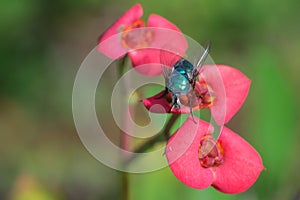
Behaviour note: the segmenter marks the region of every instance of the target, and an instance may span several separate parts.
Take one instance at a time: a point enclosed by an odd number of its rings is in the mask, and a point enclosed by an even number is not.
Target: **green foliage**
[[[74,129],[71,112],[71,96],[74,76],[85,55],[96,45],[97,37],[123,12],[137,1],[78,0],[74,1],[27,0],[23,1],[13,0],[5,0],[0,2],[0,47],[0,131],[2,137],[0,141],[0,156],[1,170],[0,199],[10,198],[15,200],[32,199],[75,199],[72,195],[87,199],[116,199],[121,187],[115,171],[99,165],[84,149]],[[292,199],[299,189],[299,148],[296,143],[299,139],[299,91],[300,58],[298,54],[300,50],[300,33],[298,4],[297,0],[279,1],[242,1],[238,0],[226,1],[201,1],[197,0],[185,1],[178,0],[168,1],[157,1],[141,0],[145,14],[144,19],[153,12],[161,15],[173,22],[186,34],[202,44],[209,39],[213,42],[211,54],[217,63],[224,63],[240,69],[252,79],[252,86],[246,104],[243,109],[230,125],[233,130],[243,130],[238,132],[252,144],[261,155],[266,169],[252,188],[243,194],[235,195],[225,195],[211,188],[200,191],[189,188],[177,180],[167,168],[155,172],[139,175],[130,175],[130,192],[132,199],[204,199],[208,200],[221,199],[235,200],[242,199]],[[16,185],[25,170],[37,183],[31,190],[17,189]],[[147,88],[146,94],[152,94],[162,88]],[[115,126],[115,124],[107,120],[106,127]],[[104,93],[99,94],[99,99],[111,95]],[[172,132],[181,124],[177,123]]]
[[[252,99],[254,107],[253,114],[250,119],[252,123],[250,130],[253,135],[252,137],[264,161],[266,169],[262,174],[262,178],[258,185],[259,189],[259,193],[262,199],[268,198],[274,195],[273,199],[277,198],[281,199],[285,197],[281,194],[286,188],[282,184],[288,176],[291,178],[292,174],[284,173],[284,169],[292,163],[291,155],[294,153],[294,147],[296,138],[295,125],[297,121],[296,105],[295,101],[296,97],[287,78],[284,74],[284,70],[281,66],[280,59],[275,56],[270,49],[261,49],[257,48],[253,56],[254,60],[253,65],[253,72]],[[296,186],[293,190],[297,190]]]

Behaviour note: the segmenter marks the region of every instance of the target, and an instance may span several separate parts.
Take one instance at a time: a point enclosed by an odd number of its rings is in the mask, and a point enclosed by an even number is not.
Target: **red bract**
[[[191,187],[198,189],[203,189],[212,186],[221,192],[234,194],[242,192],[248,189],[257,179],[260,173],[264,168],[261,158],[255,149],[241,137],[226,127],[223,128],[219,137],[216,141],[211,135],[212,132],[210,124],[195,117],[197,124],[190,118],[177,131],[169,140],[166,147],[166,154],[170,168],[175,176],[183,183]]]
[[[193,110],[204,108],[210,108],[213,116],[216,122],[220,125],[227,123],[235,114],[240,108],[244,102],[248,94],[251,82],[245,75],[238,70],[234,68],[228,66],[222,65],[204,65],[198,80],[194,91],[202,97],[198,99],[198,105],[192,104]],[[170,111],[171,105],[171,99],[167,94],[165,97],[159,98],[163,93],[163,91],[158,94],[148,98],[142,100],[143,103],[148,110],[155,104],[159,104],[163,106],[166,110],[160,109],[151,109],[151,112],[161,113],[165,112],[178,113],[190,113],[190,109],[188,105],[183,105],[178,110],[174,108]]]
[[[137,71],[145,75],[152,76],[157,75],[162,73],[161,66],[159,65],[160,61],[160,49],[165,48],[168,43],[175,47],[178,54],[183,55],[187,47],[187,43],[183,35],[176,26],[161,16],[153,14],[150,15],[148,20],[147,27],[144,21],[140,19],[143,14],[143,10],[140,4],[136,4],[126,12],[112,25],[99,37],[98,51],[113,59],[123,57],[127,52],[134,68],[135,66]],[[137,67],[146,64],[148,64],[147,67]]]

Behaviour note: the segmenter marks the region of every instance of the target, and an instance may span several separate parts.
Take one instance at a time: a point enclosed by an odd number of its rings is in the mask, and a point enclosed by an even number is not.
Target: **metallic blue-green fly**
[[[170,108],[169,112],[171,112],[173,108],[179,110],[182,105],[186,105],[190,107],[190,113],[193,117],[192,112],[191,93],[193,93],[195,88],[196,81],[197,81],[200,70],[209,54],[210,48],[210,44],[209,42],[202,55],[198,60],[195,65],[186,59],[181,57],[170,67],[166,62],[170,62],[171,58],[166,58],[166,56],[161,56],[161,62],[163,65],[162,67],[164,75],[165,81],[165,92],[160,98],[168,94],[171,94],[171,102],[172,106]],[[182,102],[180,96],[186,96],[188,102]],[[174,56],[178,58],[178,56]]]

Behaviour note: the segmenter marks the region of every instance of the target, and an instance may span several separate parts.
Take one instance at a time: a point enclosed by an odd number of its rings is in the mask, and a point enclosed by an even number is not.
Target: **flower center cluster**
[[[214,92],[210,85],[208,85],[205,81],[201,80],[203,81],[197,81],[197,84],[195,86],[195,93],[197,96],[197,97],[201,99],[201,103],[199,105],[200,108],[208,108],[212,106],[215,98],[216,97]]]
[[[214,167],[216,167],[222,164],[223,162],[223,153],[224,155],[223,149],[220,142],[215,139],[210,135],[206,135],[201,138],[198,153],[198,155],[201,166],[205,168]]]
[[[151,31],[146,29],[142,29],[145,27],[145,22],[142,20],[137,20],[128,26],[122,29],[121,39],[121,43],[124,48],[129,49],[137,49],[147,47],[152,40],[153,39],[153,35]]]
[[[204,108],[208,108],[212,106],[215,98],[215,94],[211,87],[204,81],[197,81],[194,89],[192,90],[187,94],[181,94],[179,95],[180,103],[185,106],[191,106],[191,107],[196,109],[196,108],[200,109]],[[172,101],[172,93],[167,93],[169,94],[164,97],[168,100],[167,101],[171,103]]]

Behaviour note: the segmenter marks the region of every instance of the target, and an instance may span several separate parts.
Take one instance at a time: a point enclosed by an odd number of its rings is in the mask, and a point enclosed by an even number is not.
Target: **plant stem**
[[[121,177],[121,182],[122,186],[121,191],[121,199],[125,200],[129,200],[129,174],[126,172],[122,172]],[[128,151],[129,151],[130,147],[130,136],[121,130],[120,131],[120,145],[123,150]],[[126,64],[127,56],[126,56],[120,60],[118,64],[118,80],[122,77],[125,70]],[[125,129],[126,130],[130,130],[131,124],[130,126],[130,122],[128,122],[128,117],[126,111],[123,110],[124,125]],[[124,89],[123,87],[125,94],[126,94],[128,90],[128,83],[125,78]],[[123,155],[123,161],[125,166],[126,157],[126,154]]]
[[[134,151],[133,152],[137,153],[146,151],[149,148],[155,144],[156,142],[161,141],[168,140],[170,137],[170,131],[172,127],[180,115],[176,114],[173,114],[170,119],[161,132],[154,137],[149,140],[139,147]],[[121,199],[125,200],[129,200],[129,173],[123,171],[121,177],[122,181],[121,182],[122,186]],[[131,139],[129,135],[121,130],[120,132],[121,136],[120,141],[121,148],[126,151],[130,151],[130,139]],[[119,65],[118,69],[118,73],[119,79],[121,78],[125,70],[127,57],[126,55],[118,64]],[[124,118],[124,127],[125,125],[127,131],[129,131],[131,127],[130,123],[128,120],[128,116],[125,115],[127,114],[125,111]],[[124,166],[130,163],[130,162],[135,156],[130,157],[128,158],[124,153]],[[128,84],[129,84],[125,79],[124,89],[125,93],[128,91]]]
[[[170,138],[170,131],[172,127],[176,121],[179,117],[181,115],[177,114],[173,114],[168,122],[168,123],[165,127],[163,131],[166,141],[167,140]]]
[[[122,175],[122,188],[121,199],[124,200],[129,200],[129,174],[127,172],[123,172]]]
[[[176,121],[179,117],[181,115],[175,114],[173,114],[168,122],[165,126],[163,130],[155,136],[153,137],[149,140],[135,149],[133,152],[136,153],[140,153],[144,152],[149,148],[151,147],[156,143],[160,141],[164,141],[169,139],[170,137],[170,130]],[[127,160],[126,164],[128,164],[137,156],[132,156]]]

